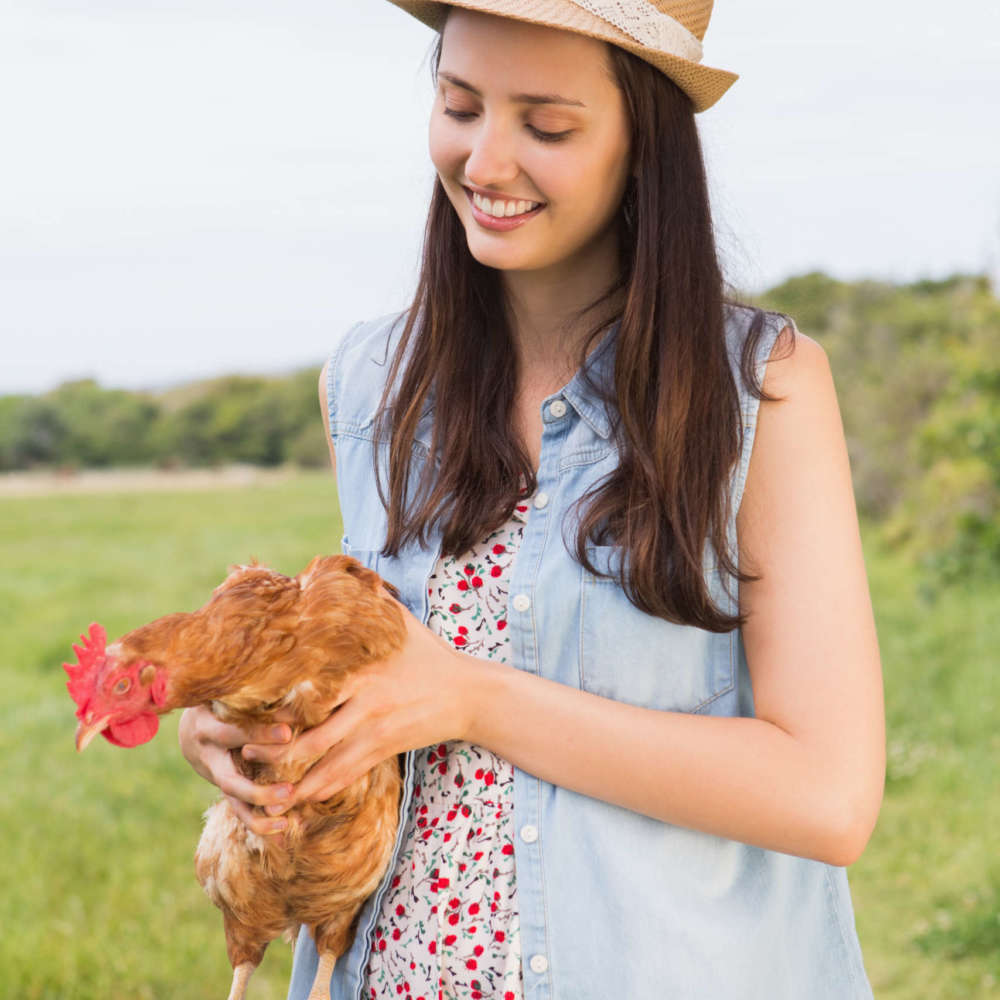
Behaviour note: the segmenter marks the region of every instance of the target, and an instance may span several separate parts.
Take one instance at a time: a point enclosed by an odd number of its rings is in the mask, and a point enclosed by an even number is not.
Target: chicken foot
[[[319,957],[319,963],[312,987],[308,996],[307,1000],[330,1000],[330,981],[337,958],[333,953],[321,953]]]
[[[228,1000],[244,1000],[245,993],[248,982],[257,965],[251,962],[244,962],[234,967],[233,979],[229,995]]]

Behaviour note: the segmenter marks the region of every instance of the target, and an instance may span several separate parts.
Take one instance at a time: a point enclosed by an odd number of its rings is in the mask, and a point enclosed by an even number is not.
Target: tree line
[[[910,549],[934,571],[946,577],[973,572],[1000,572],[1000,304],[986,276],[958,275],[944,280],[897,284],[874,281],[842,282],[817,271],[792,278],[749,301],[792,315],[800,330],[822,343],[833,370],[850,456],[859,513],[882,524],[886,539]],[[324,466],[328,461],[317,399],[318,366],[282,377],[226,376],[158,393],[105,389],[92,380],[70,381],[45,394],[0,396],[0,469],[150,464],[200,466],[231,462]]]

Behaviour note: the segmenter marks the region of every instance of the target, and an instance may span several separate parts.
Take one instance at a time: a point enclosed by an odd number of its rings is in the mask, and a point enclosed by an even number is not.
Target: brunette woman
[[[712,0],[391,0],[438,30],[429,152],[436,170],[418,289],[409,310],[357,324],[337,341],[319,384],[344,523],[342,548],[395,584],[409,611],[407,648],[363,673],[328,721],[288,745],[218,724],[204,709],[186,713],[180,738],[194,767],[224,790],[252,830],[272,834],[289,802],[331,796],[388,755],[404,754],[405,785],[393,863],[360,915],[353,949],[334,962],[300,935],[289,997],[352,998],[535,1000],[861,1000],[872,996],[858,941],[845,868],[859,858],[877,821],[884,781],[884,717],[879,654],[837,401],[826,353],[788,317],[747,307],[724,293],[695,115],[713,105],[736,77],[700,62]],[[236,776],[227,751],[242,745],[246,754],[326,753],[285,800]]]

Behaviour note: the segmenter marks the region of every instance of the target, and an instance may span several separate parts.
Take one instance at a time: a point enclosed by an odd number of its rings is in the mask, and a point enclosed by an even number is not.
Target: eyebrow
[[[584,103],[578,100],[568,98],[555,94],[532,94],[522,93],[512,95],[511,100],[515,102],[535,105],[550,104],[557,104],[581,107],[587,107]],[[453,74],[445,72],[439,72],[439,77],[460,88],[470,92],[478,97],[482,97],[481,92],[469,83]]]

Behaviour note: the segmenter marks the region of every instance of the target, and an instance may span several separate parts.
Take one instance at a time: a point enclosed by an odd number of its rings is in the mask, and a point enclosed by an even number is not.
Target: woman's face
[[[429,131],[430,155],[446,192],[464,226],[471,254],[485,266],[508,270],[536,270],[577,264],[595,253],[617,253],[614,224],[629,174],[629,124],[623,96],[613,79],[605,43],[573,33],[452,7],[443,34],[437,91]]]

